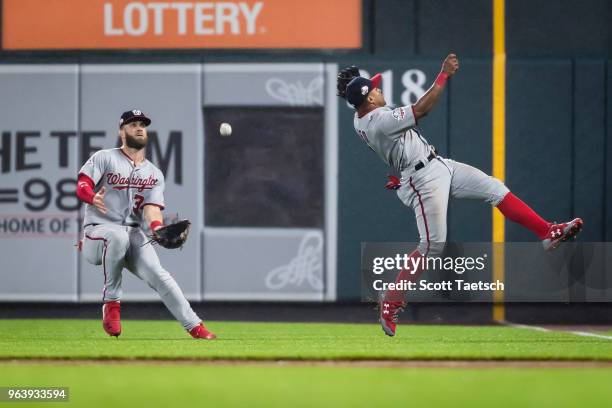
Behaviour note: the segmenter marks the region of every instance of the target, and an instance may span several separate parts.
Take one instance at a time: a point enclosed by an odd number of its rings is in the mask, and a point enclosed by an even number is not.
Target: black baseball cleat
[[[557,224],[555,223],[551,224],[545,238],[542,241],[543,246],[546,251],[557,248],[561,243],[576,237],[583,227],[583,220],[580,218],[576,218],[571,221],[564,223]]]

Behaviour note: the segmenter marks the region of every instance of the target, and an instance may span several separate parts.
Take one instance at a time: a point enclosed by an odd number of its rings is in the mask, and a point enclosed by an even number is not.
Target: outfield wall
[[[181,215],[190,216],[201,225],[201,234],[193,234],[189,246],[180,254],[165,254],[163,259],[191,299],[213,299],[216,295],[206,290],[228,276],[220,264],[206,266],[206,235],[204,228],[205,186],[196,182],[196,174],[205,168],[204,140],[194,136],[189,144],[186,136],[206,133],[206,75],[203,64],[282,63],[315,66],[323,83],[320,106],[323,116],[318,136],[325,159],[319,179],[320,208],[308,225],[296,225],[295,241],[267,270],[290,264],[299,250],[299,238],[313,232],[320,247],[320,283],[276,297],[260,290],[260,299],[358,300],[359,296],[359,248],[362,241],[411,241],[417,236],[411,211],[404,208],[394,194],[383,190],[387,169],[351,130],[351,111],[333,97],[333,72],[339,67],[355,63],[370,73],[385,72],[385,95],[397,104],[413,101],[438,70],[441,59],[451,50],[462,58],[460,74],[451,80],[441,103],[421,124],[426,136],[443,154],[491,172],[492,30],[492,1],[457,1],[365,0],[362,4],[363,33],[360,48],[320,50],[220,50],[216,49],[103,51],[90,50],[0,51],[4,78],[0,114],[3,147],[0,159],[0,189],[18,189],[22,207],[26,184],[36,208],[50,196],[50,207],[43,211],[26,209],[25,213],[44,214],[45,222],[58,217],[58,231],[63,231],[65,211],[56,209],[57,191],[70,185],[57,183],[72,176],[89,151],[114,145],[114,122],[121,111],[137,103],[157,118],[159,150],[149,153],[155,162],[166,161],[171,181],[167,195],[176,197],[187,194],[202,197],[200,201],[173,200]],[[586,222],[581,241],[610,241],[612,232],[612,185],[611,144],[608,140],[612,127],[612,76],[611,5],[605,0],[574,1],[564,0],[551,5],[545,1],[508,1],[506,8],[506,184],[548,219],[563,220],[579,214]],[[44,238],[41,244],[31,238],[14,239],[10,234],[1,238],[2,276],[5,282],[0,289],[4,300],[94,300],[101,283],[88,275],[72,248],[74,236]],[[484,203],[452,202],[449,215],[449,239],[456,241],[487,241],[491,239],[491,212]],[[146,64],[142,70],[172,69],[171,62],[183,70],[178,82],[164,74],[157,80],[153,72],[141,76],[135,68],[130,75],[146,85],[144,94],[124,104],[108,85],[118,83],[112,79],[99,80],[96,76],[111,77],[104,64],[118,64],[117,73],[125,63]],[[60,64],[46,73],[55,79],[35,79],[34,73],[24,74],[34,64]],[[509,223],[506,229],[506,241],[531,241],[530,234]],[[125,290],[137,299],[152,298],[147,288],[137,282]],[[25,211],[9,202],[0,206],[4,218]],[[177,130],[182,132],[181,168],[172,167],[179,148]],[[178,272],[184,259],[199,266],[188,273]],[[68,234],[76,235],[76,216],[72,215]],[[231,297],[226,288],[217,287],[219,298]],[[17,132],[40,132],[40,136],[24,134],[18,141]],[[280,244],[272,244],[258,252],[274,251]],[[76,204],[67,199],[59,204],[70,207]],[[299,78],[289,71],[285,74],[296,82]],[[68,152],[62,161],[60,145]],[[243,291],[255,293],[249,283]],[[19,142],[24,156],[16,155]],[[181,184],[177,182],[177,169],[182,175]],[[63,136],[51,132],[74,132]],[[38,151],[25,152],[31,145]]]

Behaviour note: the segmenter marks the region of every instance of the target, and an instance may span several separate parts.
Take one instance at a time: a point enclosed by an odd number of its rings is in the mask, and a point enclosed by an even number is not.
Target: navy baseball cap
[[[146,126],[150,126],[151,121],[142,111],[136,109],[127,111],[122,114],[119,123],[119,128],[128,123],[138,121],[142,121]]]
[[[359,107],[365,100],[370,92],[374,89],[379,87],[382,80],[381,74],[376,74],[370,79],[362,77],[356,77],[351,80],[348,84],[346,90],[347,101],[355,107]]]

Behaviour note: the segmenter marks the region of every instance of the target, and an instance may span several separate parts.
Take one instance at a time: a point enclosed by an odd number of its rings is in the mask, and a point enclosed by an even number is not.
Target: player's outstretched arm
[[[418,101],[413,105],[413,109],[416,120],[418,120],[426,115],[431,111],[441,95],[447,79],[455,74],[459,67],[459,62],[457,56],[454,54],[449,54],[444,60],[441,71],[432,85]]]

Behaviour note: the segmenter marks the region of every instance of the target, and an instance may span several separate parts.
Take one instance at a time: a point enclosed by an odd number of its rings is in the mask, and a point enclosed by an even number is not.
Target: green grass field
[[[212,322],[207,325],[220,336],[217,341],[195,341],[174,321],[124,321],[122,335],[118,340],[105,335],[98,320],[0,320],[0,386],[66,386],[70,388],[70,405],[87,407],[148,406],[296,406],[363,406],[376,405],[435,406],[446,405],[475,407],[486,406],[612,406],[612,365],[597,367],[579,365],[586,361],[612,362],[612,340],[580,336],[564,332],[545,332],[501,326],[401,326],[395,339],[384,336],[378,325],[335,324]],[[373,364],[348,365],[351,360],[498,360],[501,365],[442,367],[384,366]],[[504,360],[560,360],[577,362],[567,367],[501,366]],[[330,360],[323,364],[300,364],[284,362],[288,360]],[[59,359],[41,362],[36,359]],[[337,365],[330,361],[346,361]],[[24,406],[37,404],[19,403]]]
[[[70,405],[88,407],[139,407],[216,407],[235,406],[264,407],[287,407],[400,406],[534,407],[552,406],[559,407],[594,406],[609,407],[612,400],[611,380],[612,369],[525,369],[509,368],[487,369],[326,367],[316,366],[295,366],[155,365],[107,365],[62,366],[1,364],[0,381],[4,386],[70,386]]]
[[[370,360],[391,359],[395,360],[434,359],[446,360],[453,359],[480,360],[485,359],[508,360],[612,360],[612,340],[585,337],[563,332],[542,332],[502,326],[400,326],[395,338],[386,337],[377,324],[254,323],[234,322],[212,322],[207,325],[220,338],[214,342],[194,341],[175,321],[123,321],[123,334],[117,339],[108,337],[103,331],[99,320],[0,320],[0,358],[51,358],[74,359],[92,358],[115,359],[197,359],[318,360]]]

